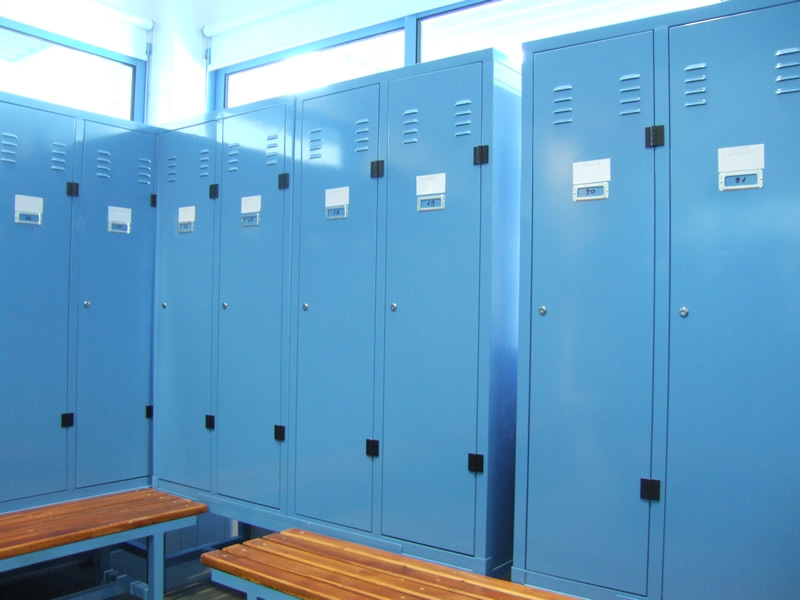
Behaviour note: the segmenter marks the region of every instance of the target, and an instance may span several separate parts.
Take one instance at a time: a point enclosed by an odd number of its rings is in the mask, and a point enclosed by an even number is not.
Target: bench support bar
[[[297,600],[294,596],[288,595],[268,587],[255,583],[246,580],[217,569],[211,568],[211,579],[214,582],[247,594],[247,600]]]

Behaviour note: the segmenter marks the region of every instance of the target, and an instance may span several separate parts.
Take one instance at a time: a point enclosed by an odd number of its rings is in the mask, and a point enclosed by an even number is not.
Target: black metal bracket
[[[374,439],[366,439],[366,455],[372,457],[379,457],[379,441]]]
[[[660,480],[648,479],[642,478],[640,484],[640,495],[641,499],[651,501],[660,501],[660,494],[661,484]]]
[[[379,178],[384,176],[385,170],[385,164],[383,160],[376,160],[371,162],[370,169],[370,174],[372,178]]]
[[[475,146],[473,150],[473,164],[478,165],[487,164],[489,161],[489,145],[482,145],[480,146]]]
[[[646,148],[656,147],[665,145],[665,128],[662,124],[645,128],[645,142]]]
[[[285,441],[286,437],[286,427],[283,425],[274,425],[274,439],[277,441]]]
[[[79,183],[75,182],[67,182],[66,187],[66,192],[67,196],[74,197],[79,197]]]
[[[157,205],[157,195],[155,194],[151,194],[150,197],[150,206],[152,207],[156,207]]]
[[[468,456],[468,471],[476,473],[484,473],[484,456],[481,454],[476,454],[470,453]]]
[[[152,419],[154,414],[153,405],[146,405],[145,408],[145,418],[148,419]]]
[[[282,173],[278,175],[278,189],[280,190],[289,189],[289,173]]]
[[[209,189],[209,198],[212,199],[218,199],[219,197],[219,185],[220,184],[216,183],[214,184],[210,184]]]
[[[205,415],[205,425],[206,429],[212,430],[215,429],[215,416],[213,415]]]
[[[61,427],[66,428],[73,427],[75,423],[75,417],[74,413],[63,413],[61,416]]]

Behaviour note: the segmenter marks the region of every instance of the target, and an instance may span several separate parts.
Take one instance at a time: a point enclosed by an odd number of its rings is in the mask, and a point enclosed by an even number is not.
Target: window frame
[[[123,64],[132,68],[131,108],[129,120],[141,123],[145,122],[147,86],[147,61],[132,57],[56,34],[15,21],[0,17],[0,27],[25,35],[41,39],[47,42],[90,54],[106,59]],[[148,43],[147,54],[150,55],[150,48]],[[57,102],[47,101],[53,105]]]

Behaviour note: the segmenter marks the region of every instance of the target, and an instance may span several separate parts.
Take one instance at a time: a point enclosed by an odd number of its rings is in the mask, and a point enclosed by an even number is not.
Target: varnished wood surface
[[[63,502],[4,514],[0,515],[0,560],[11,557],[133,529],[199,514],[207,511],[206,505],[164,492],[144,488],[135,490]]]
[[[203,564],[304,600],[479,600],[570,600],[569,597],[396,554],[296,529],[283,531],[202,555]]]

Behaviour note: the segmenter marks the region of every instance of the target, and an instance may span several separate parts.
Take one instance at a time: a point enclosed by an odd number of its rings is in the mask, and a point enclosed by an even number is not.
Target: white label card
[[[196,211],[196,206],[187,206],[185,207],[179,207],[178,212],[178,219],[179,223],[186,223],[195,221]]]
[[[589,183],[596,183],[609,182],[611,179],[611,163],[610,158],[587,161],[573,163],[573,185],[577,185]]]
[[[348,206],[349,204],[349,186],[344,187],[327,189],[325,191],[325,208]]]
[[[108,209],[108,222],[130,224],[132,220],[132,209],[128,208],[109,206]]]
[[[421,175],[416,177],[416,195],[418,196],[442,194],[446,194],[446,173],[436,173],[438,174]]]
[[[764,169],[765,159],[764,160],[765,150],[764,144],[751,145],[722,148],[718,148],[718,170],[720,173],[727,172],[736,172],[760,169]]]
[[[23,195],[15,195],[15,212],[41,214],[43,213],[43,197],[35,197]]]
[[[241,197],[241,213],[243,214],[256,213],[261,212],[262,198],[261,194],[255,196]]]

